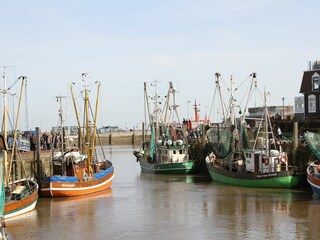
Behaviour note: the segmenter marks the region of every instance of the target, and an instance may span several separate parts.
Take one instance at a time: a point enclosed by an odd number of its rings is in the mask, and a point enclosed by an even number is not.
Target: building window
[[[304,97],[295,97],[294,101],[295,105],[295,113],[304,113]]]
[[[313,85],[312,83],[313,89],[314,90],[319,90],[320,88],[320,81],[319,76],[313,76],[312,81]]]
[[[316,112],[316,99],[315,95],[309,95],[308,98],[308,109],[309,113],[313,113]]]

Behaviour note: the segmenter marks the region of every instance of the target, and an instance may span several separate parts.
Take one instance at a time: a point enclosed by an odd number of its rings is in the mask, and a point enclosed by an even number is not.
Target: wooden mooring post
[[[296,153],[298,148],[299,136],[298,126],[298,122],[294,122],[293,125],[293,148],[292,161],[293,165],[296,165]]]
[[[36,173],[35,175],[38,180],[41,180],[42,171],[41,156],[40,151],[41,153],[40,147],[41,149],[40,138],[40,134],[41,132],[39,127],[36,127],[36,147],[35,154],[36,168]]]

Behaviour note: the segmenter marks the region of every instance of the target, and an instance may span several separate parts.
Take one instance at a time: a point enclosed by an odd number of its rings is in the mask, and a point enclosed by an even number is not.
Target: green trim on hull
[[[196,165],[194,161],[189,162],[175,163],[157,164],[153,164],[145,162],[140,160],[140,162],[141,170],[145,172],[150,172],[160,174],[188,174],[194,172],[196,168]]]
[[[35,200],[28,204],[21,207],[8,212],[5,212],[4,215],[5,216],[11,215],[12,214],[23,210],[29,207],[34,204],[34,203],[38,201],[38,195]]]
[[[284,176],[271,178],[261,179],[242,179],[229,177],[215,172],[211,170],[209,170],[210,175],[212,179],[218,182],[238,186],[246,187],[267,188],[293,188],[299,185],[299,177],[297,176]]]

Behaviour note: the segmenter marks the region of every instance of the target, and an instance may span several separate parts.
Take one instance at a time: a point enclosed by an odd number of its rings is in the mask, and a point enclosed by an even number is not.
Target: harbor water
[[[130,146],[113,146],[104,146],[108,158],[112,161],[115,168],[115,177],[110,190],[93,195],[71,198],[39,198],[38,203],[34,211],[21,216],[6,220],[7,230],[13,239],[69,239],[76,240],[99,239],[130,240],[155,239],[252,239],[320,239],[320,199],[313,197],[311,190],[287,189],[262,189],[234,187],[216,183],[205,177],[196,175],[155,175],[141,172],[140,167],[132,153],[134,149]]]

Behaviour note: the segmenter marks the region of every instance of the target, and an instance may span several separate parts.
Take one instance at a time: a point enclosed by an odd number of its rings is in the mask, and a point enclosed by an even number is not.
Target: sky
[[[211,105],[215,87],[215,73],[219,72],[226,82],[232,75],[235,82],[240,82],[253,72],[257,73],[257,79],[260,87],[270,92],[269,105],[293,105],[295,96],[302,96],[299,92],[303,71],[308,70],[308,63],[320,58],[318,22],[320,14],[320,1],[302,0],[244,0],[240,1],[194,0],[168,0],[156,1],[138,0],[134,1],[124,0],[115,1],[103,0],[85,1],[81,0],[55,1],[38,0],[22,1],[13,0],[7,1],[1,0],[0,29],[0,74],[6,65],[8,86],[20,76],[27,76],[26,95],[23,99],[19,121],[21,128],[48,130],[58,125],[58,105],[55,96],[66,96],[63,107],[66,125],[76,125],[68,84],[75,82],[75,90],[81,90],[83,85],[81,73],[88,73],[91,88],[96,88],[94,81],[101,81],[101,91],[98,122],[99,127],[110,125],[125,128],[140,127],[145,118],[143,82],[159,81],[159,92],[168,90],[168,81],[172,81],[177,90],[180,118],[193,117],[192,106],[196,100],[200,105],[200,119],[204,117]],[[21,80],[11,88],[12,112],[17,111],[18,96]],[[0,87],[4,88],[2,80]]]

